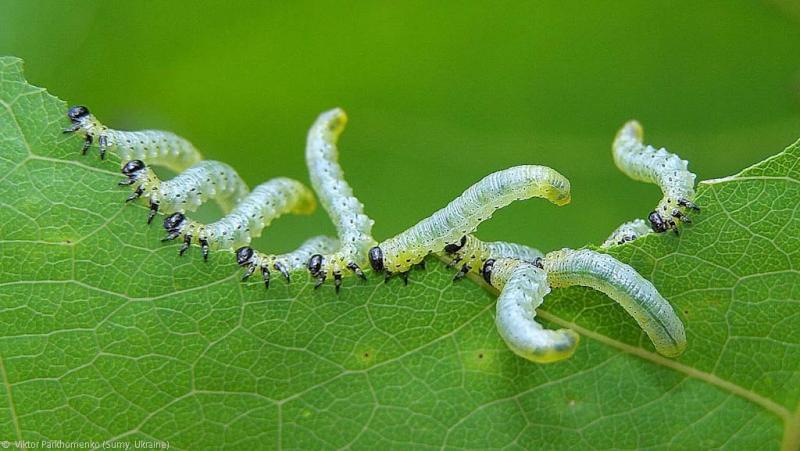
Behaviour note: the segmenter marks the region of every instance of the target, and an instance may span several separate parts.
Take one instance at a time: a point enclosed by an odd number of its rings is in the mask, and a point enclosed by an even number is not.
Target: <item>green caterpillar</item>
[[[344,269],[366,280],[361,267],[367,263],[367,251],[376,243],[371,234],[374,221],[364,213],[364,206],[354,195],[352,189],[344,178],[344,173],[338,162],[338,154],[337,141],[347,122],[347,117],[344,111],[337,108],[321,114],[312,126],[308,134],[306,153],[306,160],[312,185],[318,196],[321,204],[330,217],[336,228],[341,247],[335,252],[330,254],[318,253],[311,256],[307,266],[310,274],[318,280],[317,289],[329,277],[333,277],[337,294],[341,283]]]
[[[658,185],[661,189],[664,195],[656,208],[648,216],[652,230],[660,234],[671,229],[677,233],[677,223],[681,223],[691,224],[691,218],[686,214],[687,210],[699,211],[699,207],[693,203],[695,193],[694,188],[696,175],[688,170],[688,162],[662,148],[658,149],[642,143],[643,131],[641,125],[636,121],[629,121],[618,132],[612,146],[612,151],[615,163],[620,170],[633,179]]]
[[[480,223],[490,218],[494,211],[507,205],[514,201],[537,197],[544,198],[559,206],[570,203],[570,188],[569,181],[555,170],[543,166],[523,165],[492,173],[467,189],[464,193],[442,209],[403,232],[370,249],[369,257],[372,268],[377,272],[386,272],[388,277],[394,273],[400,273],[405,279],[411,267],[419,263],[429,254],[440,252],[450,245],[457,245],[465,235],[472,233]]]
[[[670,357],[675,357],[683,353],[687,345],[685,332],[683,324],[670,305],[660,294],[654,286],[631,267],[615,259],[609,255],[586,249],[578,250],[564,249],[546,254],[542,261],[542,266],[547,275],[548,282],[551,287],[564,287],[577,285],[590,287],[602,292],[619,304],[633,317],[648,336],[660,354]]]
[[[80,131],[84,134],[84,142],[82,152],[84,156],[94,141],[98,144],[101,159],[105,158],[106,153],[110,150],[116,151],[123,162],[134,160],[141,160],[149,164],[164,167],[176,172],[180,172],[202,160],[202,154],[187,140],[170,132],[155,130],[133,131],[122,131],[111,129],[104,125],[84,106],[72,106],[66,113],[73,125],[63,131],[65,133],[74,133]]]
[[[654,286],[631,267],[607,255],[586,249],[580,250],[563,249],[541,256],[527,246],[517,245],[496,246],[496,243],[485,243],[470,235],[461,240],[461,247],[446,249],[444,255],[454,261],[469,261],[470,268],[461,270],[457,277],[470,272],[480,274],[487,283],[502,291],[502,286],[498,286],[497,281],[507,282],[514,269],[507,269],[508,265],[517,266],[524,263],[541,268],[546,275],[549,287],[563,287],[577,285],[590,287],[602,292],[619,304],[635,319],[651,340],[659,353],[672,357],[680,355],[686,349],[686,339],[683,324],[667,301],[662,297]],[[498,268],[504,268],[500,276],[496,273]],[[498,266],[498,261],[505,265]]]
[[[288,178],[275,178],[258,186],[228,214],[219,220],[209,224],[202,224],[188,218],[182,213],[175,213],[165,218],[164,227],[168,234],[162,241],[174,240],[182,235],[184,242],[179,252],[182,256],[188,249],[195,238],[201,246],[203,257],[207,261],[209,249],[233,250],[238,247],[248,245],[253,237],[260,236],[261,231],[275,219],[287,213],[300,214],[310,214],[316,209],[316,203],[312,191],[299,182]]]
[[[132,160],[123,165],[122,172],[127,178],[118,184],[123,185],[132,185],[134,191],[125,201],[132,201],[142,196],[148,200],[150,209],[147,220],[148,225],[159,211],[167,213],[193,211],[209,200],[215,200],[225,214],[241,202],[249,192],[248,187],[231,166],[217,161],[202,161],[192,166],[172,179],[163,181],[148,167],[140,160]]]

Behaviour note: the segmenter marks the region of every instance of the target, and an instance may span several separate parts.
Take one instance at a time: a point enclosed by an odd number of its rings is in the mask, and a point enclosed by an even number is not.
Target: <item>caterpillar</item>
[[[637,322],[654,344],[659,353],[672,357],[680,355],[687,345],[683,325],[668,302],[659,294],[655,287],[632,268],[608,255],[586,249],[580,250],[563,249],[543,256],[534,249],[511,243],[485,243],[471,235],[462,238],[457,249],[453,246],[445,250],[444,255],[454,261],[469,261],[473,266],[468,269],[462,268],[456,278],[462,277],[476,267],[485,281],[496,288],[502,290],[502,281],[509,279],[511,270],[506,267],[527,264],[542,268],[547,275],[547,282],[550,287],[562,287],[576,285],[588,286],[602,292],[621,305]]]
[[[286,213],[309,214],[315,210],[316,203],[312,192],[300,182],[287,178],[275,178],[259,185],[228,214],[217,221],[209,224],[202,224],[188,218],[183,213],[177,212],[167,217],[163,223],[168,235],[161,241],[168,241],[183,236],[183,244],[179,251],[180,256],[184,254],[191,245],[192,240],[196,238],[202,249],[203,258],[207,261],[210,248],[229,250],[249,244],[252,238],[260,235],[261,231],[275,219]]]
[[[286,254],[272,255],[261,253],[248,246],[237,249],[236,256],[238,265],[247,268],[241,280],[247,280],[257,269],[261,270],[263,282],[268,290],[270,284],[271,270],[277,270],[283,275],[287,283],[291,282],[290,273],[306,266],[309,258],[315,254],[326,254],[335,252],[339,246],[338,240],[325,236],[315,236],[305,241],[299,248]]]
[[[150,224],[155,215],[160,211],[167,213],[193,211],[210,199],[215,200],[226,214],[248,194],[249,188],[233,168],[226,164],[216,161],[202,161],[192,166],[172,179],[163,181],[147,166],[140,160],[132,160],[124,164],[121,171],[128,178],[118,183],[122,185],[133,185],[134,191],[125,201],[129,202],[143,196],[149,201],[149,213],[146,223]]]
[[[641,125],[636,121],[628,121],[617,133],[612,146],[612,151],[615,163],[620,170],[634,180],[657,184],[661,189],[664,196],[655,209],[648,216],[651,227],[657,234],[672,229],[677,233],[677,223],[691,223],[691,219],[686,213],[687,209],[699,211],[699,207],[693,203],[695,193],[694,188],[696,175],[688,170],[688,162],[662,148],[658,149],[642,143],[643,131]]]
[[[134,160],[142,160],[152,165],[161,166],[176,172],[180,172],[198,162],[202,159],[200,152],[187,140],[170,132],[154,130],[134,131],[122,131],[111,129],[104,125],[84,106],[77,105],[68,109],[67,116],[73,125],[63,130],[65,134],[81,131],[84,136],[84,142],[81,153],[85,155],[95,139],[99,148],[100,158],[104,159],[108,150],[115,150],[123,162]]]
[[[633,317],[648,336],[660,354],[671,357],[676,357],[684,351],[687,345],[684,326],[670,305],[660,294],[654,286],[631,267],[606,254],[602,254],[588,249],[577,250],[564,249],[546,254],[541,263],[551,287],[563,287],[577,285],[590,287],[602,292],[618,303]]]
[[[515,259],[499,258],[487,260],[484,270],[484,279],[500,291],[497,301],[495,323],[500,335],[511,350],[525,359],[539,363],[554,362],[568,358],[576,351],[579,341],[579,335],[574,331],[567,329],[551,330],[545,329],[535,320],[536,310],[542,303],[544,298],[550,291],[546,272],[533,264]]]
[[[536,197],[542,197],[559,206],[570,203],[570,185],[566,178],[554,170],[545,166],[523,165],[492,173],[470,187],[465,192],[442,209],[408,229],[370,249],[369,253],[370,265],[377,272],[386,272],[388,277],[395,273],[400,273],[406,280],[408,272],[413,265],[421,262],[426,255],[436,252],[440,252],[448,246],[458,244],[464,236],[473,232],[481,222],[490,218],[494,211],[507,205],[514,201]]]
[[[653,232],[652,228],[642,219],[635,219],[635,220],[624,223],[617,228],[606,240],[602,245],[603,248],[607,248],[616,245],[620,245],[639,238]]]
[[[312,126],[308,134],[306,150],[306,159],[312,185],[318,196],[321,204],[334,223],[341,246],[336,252],[331,254],[317,253],[309,258],[307,267],[312,277],[317,279],[317,289],[329,276],[333,276],[337,294],[341,284],[343,271],[346,269],[363,279],[367,279],[360,267],[366,264],[368,250],[377,243],[371,234],[374,221],[364,214],[364,206],[354,195],[352,189],[345,180],[343,171],[338,162],[338,154],[337,141],[347,122],[347,116],[343,110],[337,108],[321,114]]]
[[[444,254],[451,259],[449,266],[462,265],[454,280],[460,280],[470,272],[480,275],[485,262],[491,258],[510,258],[532,263],[538,262],[544,255],[541,251],[521,244],[500,241],[490,242],[481,241],[473,235],[464,235],[457,244],[450,244],[444,247]]]

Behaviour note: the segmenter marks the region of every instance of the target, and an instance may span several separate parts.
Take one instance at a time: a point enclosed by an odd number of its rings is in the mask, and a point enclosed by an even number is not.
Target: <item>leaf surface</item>
[[[657,356],[646,337],[620,307],[601,294],[579,287],[553,291],[540,314],[552,326],[571,326],[583,336],[575,357],[559,364],[537,365],[513,356],[496,333],[493,321],[494,296],[474,283],[451,283],[452,272],[433,261],[425,272],[413,272],[409,287],[373,276],[365,285],[348,278],[338,298],[330,285],[315,291],[305,275],[297,273],[291,286],[277,281],[268,292],[257,282],[242,284],[231,254],[216,253],[204,264],[196,248],[180,259],[175,245],[162,245],[160,226],[145,226],[146,208],[122,204],[128,191],[117,186],[119,161],[99,161],[95,153],[81,157],[79,138],[64,135],[66,104],[24,80],[19,59],[0,58],[0,435],[0,440],[166,441],[175,449],[279,447],[284,448],[501,448],[699,448],[716,447],[797,449],[800,444],[800,152],[799,144],[730,178],[700,183],[697,200],[704,210],[681,236],[652,236],[612,250],[612,254],[637,268],[673,304],[686,324],[689,350],[677,360]]]

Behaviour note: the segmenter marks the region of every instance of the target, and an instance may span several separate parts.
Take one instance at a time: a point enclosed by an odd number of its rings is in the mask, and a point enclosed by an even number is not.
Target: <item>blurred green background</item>
[[[725,176],[780,150],[800,137],[800,8],[794,0],[775,1],[465,2],[131,2],[5,1],[0,4],[0,53],[25,58],[27,78],[70,103],[85,103],[106,123],[118,129],[163,128],[188,137],[210,158],[230,162],[252,186],[278,174],[307,180],[303,155],[306,131],[319,112],[339,105],[351,118],[341,143],[341,162],[352,186],[376,222],[374,233],[380,239],[398,232],[445,204],[473,182],[492,171],[523,163],[546,164],[565,174],[573,183],[573,204],[559,209],[539,199],[513,204],[479,229],[482,238],[515,240],[547,249],[601,242],[621,221],[645,216],[661,196],[657,188],[629,180],[614,168],[609,145],[618,127],[630,117],[642,121],[648,142],[680,153],[702,180]],[[276,222],[260,243],[285,251],[309,235],[334,230],[322,211],[309,218],[286,218]]]

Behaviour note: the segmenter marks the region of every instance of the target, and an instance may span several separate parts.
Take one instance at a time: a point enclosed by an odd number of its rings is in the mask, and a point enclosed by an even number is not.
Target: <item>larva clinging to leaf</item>
[[[615,231],[613,231],[603,244],[602,247],[607,248],[616,245],[620,245],[629,242],[653,232],[648,223],[641,219],[637,219],[621,224]]]
[[[246,267],[246,271],[242,278],[243,281],[250,277],[256,270],[260,269],[265,286],[269,289],[271,270],[276,270],[284,276],[288,284],[291,280],[290,273],[305,268],[310,257],[315,254],[329,254],[335,252],[339,246],[338,240],[325,236],[316,236],[307,240],[294,251],[284,254],[277,255],[265,254],[247,246],[239,248],[236,252],[238,266]]]
[[[374,221],[364,213],[364,206],[354,195],[352,189],[345,180],[343,171],[338,162],[338,154],[337,141],[347,122],[347,116],[343,110],[337,108],[321,114],[312,126],[308,134],[306,152],[306,157],[311,183],[319,198],[321,204],[328,214],[335,226],[341,246],[337,252],[328,254],[319,253],[312,255],[308,262],[309,273],[318,280],[317,288],[329,277],[333,277],[337,293],[341,282],[342,276],[345,269],[365,279],[361,266],[366,264],[368,250],[376,243],[371,234]]]
[[[668,302],[659,294],[655,287],[632,268],[608,255],[585,249],[576,251],[568,249],[552,252],[542,257],[530,248],[518,245],[491,248],[492,243],[484,243],[473,236],[467,236],[462,242],[461,248],[442,253],[444,257],[462,261],[471,261],[474,266],[481,264],[479,273],[487,283],[499,289],[498,281],[508,280],[511,270],[506,267],[527,263],[544,269],[550,287],[560,287],[576,285],[588,286],[602,292],[618,303],[631,315],[650,338],[659,353],[672,357],[679,355],[686,347],[684,326]],[[466,271],[462,268],[460,275],[475,271],[473,266]],[[473,259],[470,252],[477,256]]]
[[[495,322],[498,332],[511,350],[523,358],[539,363],[554,362],[568,358],[575,352],[579,342],[579,335],[570,329],[549,330],[544,328],[535,320],[536,310],[542,303],[544,298],[550,291],[545,271],[533,264],[514,259],[500,258],[488,260],[483,272],[485,280],[500,291],[497,301]]]
[[[482,241],[473,235],[465,235],[457,244],[450,244],[445,247],[443,254],[452,259],[449,266],[461,265],[459,271],[453,279],[457,281],[470,272],[480,275],[484,264],[488,259],[508,258],[515,259],[531,263],[537,262],[544,254],[538,250],[521,244],[501,241],[489,242]]]
[[[170,132],[155,130],[131,131],[123,131],[111,129],[104,125],[83,106],[72,106],[67,114],[73,125],[64,130],[65,134],[81,131],[84,136],[83,155],[87,152],[92,143],[96,141],[98,145],[101,159],[105,158],[106,151],[113,150],[118,154],[122,162],[133,160],[140,160],[152,165],[164,167],[176,172],[180,172],[200,161],[202,157],[198,150],[187,140]]]
[[[163,241],[172,240],[182,235],[184,242],[180,250],[181,256],[188,248],[194,238],[201,245],[204,259],[207,259],[210,248],[228,250],[249,244],[252,238],[260,236],[261,231],[275,219],[287,213],[298,214],[309,214],[314,211],[316,204],[312,191],[299,182],[288,178],[275,178],[259,185],[228,214],[217,221],[209,224],[203,224],[190,219],[181,213],[175,213],[165,218],[164,227],[168,234]]]
[[[249,190],[245,183],[232,167],[221,162],[209,160],[197,163],[170,180],[162,181],[152,169],[139,160],[131,160],[123,166],[122,173],[129,177],[118,184],[123,185],[132,185],[134,191],[126,200],[130,201],[143,197],[148,200],[150,209],[147,222],[150,223],[157,212],[167,213],[193,211],[210,199],[216,201],[224,213],[228,212],[248,194]]]
[[[442,209],[403,232],[387,240],[372,248],[369,255],[372,268],[377,272],[400,273],[405,276],[412,266],[420,262],[429,254],[442,251],[449,245],[458,244],[464,236],[473,232],[479,224],[491,217],[494,211],[507,205],[514,201],[537,197],[544,198],[559,206],[570,203],[570,188],[569,181],[555,170],[543,166],[523,165],[492,173],[470,187],[465,192]]]
[[[685,350],[687,343],[683,324],[674,311],[672,307],[660,294],[653,285],[632,268],[608,255],[586,249],[578,250],[565,249],[549,253],[541,261],[551,287],[563,287],[577,285],[590,287],[602,292],[618,303],[633,317],[648,336],[660,354],[675,358]]]
[[[659,233],[672,229],[677,232],[677,222],[690,223],[690,219],[686,214],[687,209],[699,211],[699,207],[693,203],[695,194],[694,187],[696,175],[688,170],[688,162],[662,148],[658,149],[642,143],[643,131],[641,125],[635,121],[629,121],[618,132],[612,146],[614,161],[619,169],[634,180],[657,184],[663,192],[663,198],[648,217],[652,229]]]

